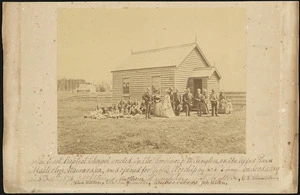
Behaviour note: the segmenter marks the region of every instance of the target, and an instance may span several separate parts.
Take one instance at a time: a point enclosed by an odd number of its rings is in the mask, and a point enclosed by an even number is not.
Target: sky
[[[136,51],[172,46],[194,42],[196,36],[197,42],[210,64],[215,65],[222,76],[221,83],[221,88],[225,90],[240,91],[246,91],[246,9],[242,8],[129,8],[123,9],[111,8],[69,8],[58,10],[57,35],[58,79],[64,78],[71,79],[84,79],[90,82],[98,83],[105,82],[111,82],[112,78],[111,71],[130,55],[131,50]]]

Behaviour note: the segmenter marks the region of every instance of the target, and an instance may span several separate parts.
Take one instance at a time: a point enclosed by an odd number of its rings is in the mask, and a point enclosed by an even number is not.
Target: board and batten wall
[[[189,79],[190,75],[191,75],[195,68],[205,68],[209,67],[208,64],[207,64],[197,48],[194,48],[189,55],[185,58],[181,64],[177,67],[175,75],[176,80],[175,84],[175,88],[177,88],[180,93],[184,93],[187,86],[188,87],[189,87],[192,93],[194,94],[193,83],[191,79]]]
[[[121,97],[125,97],[125,99],[129,96],[134,99],[141,101],[142,99],[142,95],[146,92],[146,88],[152,86],[152,76],[161,76],[161,90],[164,95],[164,91],[170,87],[174,87],[175,81],[175,66],[171,66],[169,67],[160,67],[152,68],[138,69],[130,70],[114,71],[112,72],[113,76],[112,89],[112,100],[113,104],[118,103],[121,99]],[[129,78],[129,95],[123,94],[123,78]]]

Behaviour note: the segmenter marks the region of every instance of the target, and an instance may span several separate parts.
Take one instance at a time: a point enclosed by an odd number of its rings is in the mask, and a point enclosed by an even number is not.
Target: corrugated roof
[[[214,72],[216,72],[218,75],[220,79],[221,77],[215,68],[202,68],[200,69],[195,69],[190,76],[190,78],[196,78],[207,77],[211,77]]]
[[[196,43],[189,43],[191,44],[186,44],[177,46],[161,48],[157,49],[143,51],[137,52],[133,52],[131,56],[124,61],[121,65],[117,67],[114,71],[125,70],[135,69],[148,68],[161,67],[174,66],[178,66],[192,50],[196,47]]]

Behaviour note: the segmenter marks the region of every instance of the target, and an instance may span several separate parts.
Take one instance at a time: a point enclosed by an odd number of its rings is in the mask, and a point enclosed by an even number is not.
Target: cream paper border
[[[199,3],[162,3],[4,3],[3,27],[4,61],[4,106],[5,120],[3,154],[4,160],[4,184],[6,192],[295,192],[297,188],[297,173],[298,123],[297,119],[298,103],[297,98],[298,94],[297,87],[298,69],[297,65],[298,31],[296,16],[298,16],[298,2],[273,2]],[[55,156],[57,152],[57,96],[56,87],[57,75],[56,34],[57,8],[95,8],[102,7],[117,8],[134,7],[223,7],[232,8],[237,7],[246,8],[248,21],[247,30],[247,115],[246,137],[247,151],[246,157],[253,157],[260,153],[270,156],[280,168],[279,182],[255,183],[246,182],[236,185],[201,188],[196,187],[170,186],[149,187],[132,185],[124,186],[93,187],[85,186],[81,188],[53,185],[46,182],[34,185],[26,181],[28,177],[27,168],[31,166],[33,159],[40,157]],[[199,154],[204,157],[210,156],[223,157],[240,155],[214,154]],[[180,158],[186,155],[172,154],[169,158]]]

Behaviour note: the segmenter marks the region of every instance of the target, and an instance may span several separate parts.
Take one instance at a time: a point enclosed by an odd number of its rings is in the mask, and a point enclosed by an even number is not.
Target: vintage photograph
[[[57,126],[58,154],[153,154],[162,153],[167,154],[178,153],[245,154],[246,150],[246,43],[247,22],[246,9],[238,8],[106,8],[58,9],[57,20]]]

